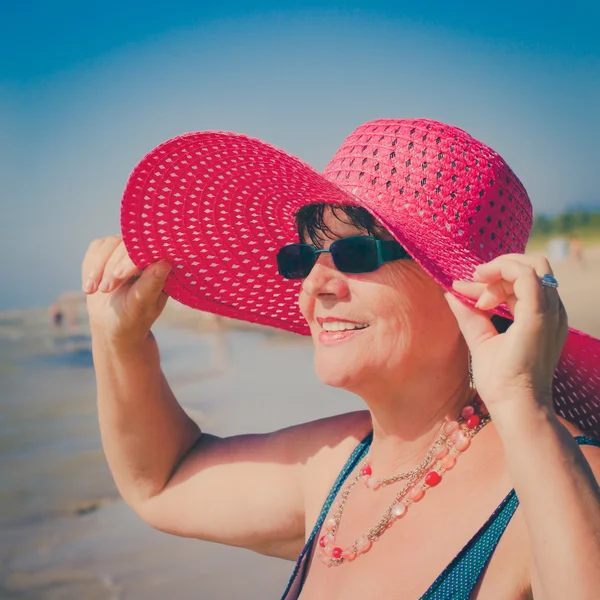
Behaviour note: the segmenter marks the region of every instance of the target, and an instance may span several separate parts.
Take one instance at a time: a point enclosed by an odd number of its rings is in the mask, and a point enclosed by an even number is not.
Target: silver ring
[[[553,277],[553,276],[549,274],[545,274],[541,279],[541,285],[545,287],[554,288],[558,288],[559,285],[557,279]]]

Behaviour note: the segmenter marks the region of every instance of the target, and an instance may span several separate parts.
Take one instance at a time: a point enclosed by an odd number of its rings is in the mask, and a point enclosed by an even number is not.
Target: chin
[[[360,368],[358,368],[354,361],[346,359],[345,361],[341,356],[337,361],[334,357],[329,357],[319,356],[318,351],[315,355],[314,364],[315,371],[320,381],[326,385],[332,387],[350,390],[357,387],[358,383],[364,378]]]

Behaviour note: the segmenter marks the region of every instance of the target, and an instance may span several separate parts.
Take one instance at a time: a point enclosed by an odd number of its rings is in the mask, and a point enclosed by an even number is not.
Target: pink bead
[[[341,557],[343,552],[342,548],[336,547],[335,546],[332,550],[332,557],[336,559],[342,558]]]
[[[439,460],[446,456],[447,455],[449,451],[447,447],[445,446],[440,446],[436,451],[434,455],[435,459]]]
[[[414,502],[418,502],[419,501],[423,498],[425,493],[423,489],[420,487],[415,487],[410,491],[409,495],[410,499]]]
[[[398,519],[402,517],[406,514],[407,508],[405,504],[401,502],[392,507],[391,511],[391,515],[393,519]]]
[[[466,423],[467,427],[472,430],[476,428],[480,423],[480,418],[479,416],[474,414],[469,417]]]
[[[328,533],[321,538],[323,541],[322,547],[326,547],[331,545],[335,542],[335,537],[330,533]]]
[[[324,564],[328,565],[330,561],[330,558],[324,550],[320,549],[317,555],[318,559]]]
[[[380,484],[379,480],[373,477],[372,477],[366,480],[366,486],[371,489],[373,490],[377,490],[380,488]]]
[[[449,438],[451,443],[454,444],[462,437],[464,437],[464,434],[462,430],[457,430],[452,433]]]
[[[326,520],[324,526],[325,530],[330,531],[336,526],[336,522],[335,519],[331,518],[330,518]]]
[[[467,419],[472,416],[475,412],[474,407],[472,406],[465,406],[462,410],[461,414],[464,419]]]
[[[450,470],[454,467],[456,462],[456,458],[452,455],[448,454],[450,455],[447,456],[441,461],[440,465],[442,469],[446,471]]]
[[[356,552],[352,549],[354,548],[348,548],[342,552],[342,558],[347,561],[351,562],[352,561],[356,558]]]
[[[451,421],[446,424],[445,430],[448,435],[453,433],[458,430],[459,430],[460,427],[458,422],[454,421]]]
[[[372,470],[370,466],[371,465],[366,465],[362,468],[361,473],[364,476],[368,476],[372,475]]]
[[[362,537],[356,542],[357,553],[361,554],[364,553],[368,552],[371,548],[372,546],[372,542],[366,537]]]
[[[464,435],[463,435],[457,439],[454,446],[458,451],[463,452],[469,447],[470,443],[470,439]]]
[[[425,482],[428,486],[433,487],[437,486],[441,481],[441,478],[440,474],[435,471],[432,471],[427,474],[425,478]]]

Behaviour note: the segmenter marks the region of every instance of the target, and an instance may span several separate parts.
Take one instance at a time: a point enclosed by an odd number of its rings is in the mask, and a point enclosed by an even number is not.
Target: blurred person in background
[[[58,330],[62,327],[64,316],[63,312],[58,302],[53,302],[48,308],[48,313],[50,317],[53,327]]]
[[[571,260],[575,263],[576,266],[580,267],[584,267],[583,249],[581,241],[577,235],[573,235],[570,240],[570,244],[569,247]]]

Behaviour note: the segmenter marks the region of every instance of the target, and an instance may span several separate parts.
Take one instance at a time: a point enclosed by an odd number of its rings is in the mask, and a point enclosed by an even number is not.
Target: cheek
[[[385,286],[374,299],[373,306],[373,313],[376,318],[374,327],[371,333],[367,350],[380,358],[384,355],[388,361],[397,362],[412,345],[414,326],[413,307],[406,295],[400,292],[395,287]]]
[[[416,263],[399,261],[388,265],[386,269],[382,269],[380,282],[381,290],[376,299],[377,304],[375,314],[381,318],[381,329],[379,335],[386,345],[397,344],[399,351],[412,350],[422,343],[430,345],[434,342],[437,334],[448,327],[439,327],[443,323],[447,323],[450,310],[439,287]]]
[[[461,335],[457,322],[444,297],[442,288],[419,268],[417,272],[412,272],[414,276],[409,278],[406,272],[401,273],[397,279],[398,284],[403,293],[399,293],[399,297],[397,302],[399,311],[405,324],[407,334],[405,339],[414,355],[426,354],[432,357],[437,355],[446,353],[448,348],[453,348],[456,341]]]
[[[314,300],[311,300],[310,296],[301,290],[299,293],[297,302],[300,311],[302,315],[309,323],[314,312]]]
[[[319,344],[317,344],[317,337],[320,332],[320,328],[314,324],[315,302],[314,298],[302,291],[300,291],[298,298],[298,306],[301,314],[308,325],[315,348],[318,348]]]
[[[389,323],[391,328],[408,331],[421,310],[420,306],[427,293],[419,272],[412,263],[404,263],[399,261],[395,263],[391,263],[381,270],[378,289],[374,296],[375,314]]]

